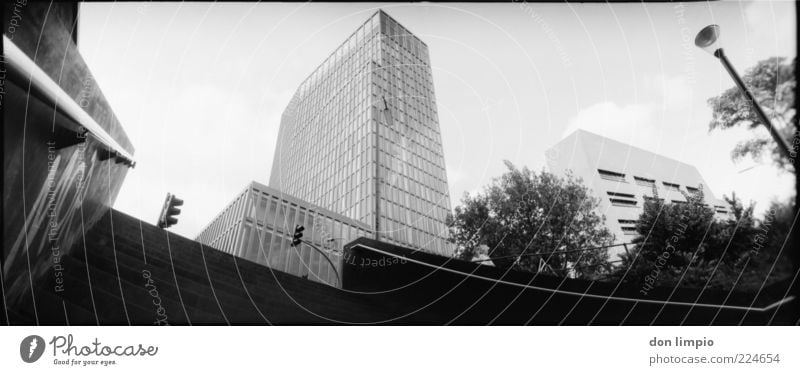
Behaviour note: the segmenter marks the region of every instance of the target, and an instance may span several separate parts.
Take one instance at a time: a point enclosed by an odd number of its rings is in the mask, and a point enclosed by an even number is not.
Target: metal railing
[[[548,262],[553,255],[560,254],[580,253],[605,249],[616,247],[624,246],[625,253],[630,256],[628,245],[634,245],[631,243],[622,243],[581,249],[550,251],[552,252],[529,253],[524,252],[520,254],[490,258],[480,259],[475,259],[468,261],[474,263],[482,263],[488,261],[502,260],[509,259],[514,259],[514,266],[524,257],[540,256],[537,272],[542,272],[549,271],[553,273],[562,272],[572,272],[579,264],[576,262],[572,264],[568,264],[563,267],[557,268],[553,268]],[[622,262],[621,258],[620,260],[609,261],[603,262],[606,264],[612,264]]]
[[[68,94],[45,72],[5,35],[3,35],[4,50],[3,52],[12,77],[17,77],[23,80],[23,84],[28,84],[24,80],[29,80],[30,84],[29,89],[32,93],[58,110],[81,126],[94,138],[108,150],[110,156],[119,159],[130,167],[134,167],[136,163],[133,156],[129,153],[88,114],[75,101],[72,97]]]
[[[794,300],[795,296],[785,296],[781,299],[766,306],[760,307],[733,305],[676,301],[626,297],[589,293],[585,291],[574,291],[529,284],[531,283],[524,284],[499,278],[489,277],[469,272],[462,271],[441,265],[432,264],[424,261],[393,253],[363,244],[357,244],[357,246],[378,254],[392,257],[439,271],[450,273],[462,276],[466,278],[477,279],[493,283],[513,286],[524,289],[542,291],[554,294],[567,295],[583,298],[602,300],[654,304],[676,306],[696,307],[722,309],[741,311],[767,312],[778,307]]]
[[[611,248],[616,247],[623,246],[626,254],[630,254],[629,252],[628,245],[633,245],[633,243],[621,243],[619,244],[615,244],[582,249],[566,250],[554,251],[550,252],[534,253],[523,253],[516,255],[503,256],[499,257],[482,259],[476,260],[471,260],[470,262],[478,263],[487,261],[488,260],[495,260],[510,259],[534,256],[551,256],[555,254],[567,254],[572,253],[592,251]]]

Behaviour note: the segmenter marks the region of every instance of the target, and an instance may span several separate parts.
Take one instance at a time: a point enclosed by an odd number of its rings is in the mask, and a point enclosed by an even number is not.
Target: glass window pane
[[[285,233],[286,208],[285,204],[283,202],[279,202],[278,207],[277,218],[276,216],[275,226],[276,230],[281,233]]]
[[[309,280],[319,282],[323,282],[319,275],[320,270],[319,270],[322,259],[320,254],[316,251],[311,250],[309,257]]]
[[[330,284],[329,279],[331,277],[330,266],[326,260],[322,259],[320,259],[320,270],[318,276],[319,274],[320,279]]]
[[[320,217],[315,215],[309,215],[309,227],[311,228],[311,232],[312,240],[316,245],[321,246],[323,245],[323,232],[320,225],[321,221]]]
[[[338,221],[335,221],[333,234],[333,238],[339,240],[343,237],[342,232],[342,223]]]
[[[253,250],[256,252],[250,256],[248,260],[256,261],[257,263],[267,265],[267,260],[270,252],[271,246],[272,234],[268,231],[262,231],[263,235],[255,244],[254,242]]]
[[[267,200],[262,195],[258,195],[254,198],[257,199],[255,218],[259,224],[263,225],[266,220],[267,204]]]
[[[277,208],[278,202],[273,198],[269,199],[269,208],[266,214],[266,218],[265,222],[268,227],[274,227],[275,219],[277,212]]]
[[[242,258],[246,256],[249,246],[249,242],[252,230],[252,225],[246,222],[243,223],[243,228],[239,243],[239,245],[235,255]]]
[[[287,265],[286,272],[296,276],[301,276],[301,255],[300,253],[305,245],[301,244],[300,246],[296,246],[294,247],[290,246],[287,251]]]
[[[265,242],[265,251],[268,249],[267,255],[268,257],[268,263],[271,268],[278,270],[280,270],[278,267],[281,250],[280,251],[282,236],[276,232],[272,232],[272,239],[268,248],[267,247]]]
[[[311,253],[315,251],[311,247],[307,245],[303,245],[300,252],[301,256],[300,269],[300,276],[309,277],[310,269]]]
[[[280,251],[278,255],[278,264],[277,269],[282,270],[280,271],[288,272],[288,253],[290,249],[290,239],[287,236],[281,237],[281,242]]]
[[[287,214],[285,222],[285,233],[289,234],[290,236],[293,234],[295,225],[295,217],[297,212],[297,208],[294,206],[290,205]]]
[[[338,281],[337,274],[339,267],[334,268],[330,263],[326,262],[326,268],[328,271],[328,283],[331,285],[338,285]],[[335,254],[330,254],[329,257],[332,263],[336,265],[340,264],[340,257]]]

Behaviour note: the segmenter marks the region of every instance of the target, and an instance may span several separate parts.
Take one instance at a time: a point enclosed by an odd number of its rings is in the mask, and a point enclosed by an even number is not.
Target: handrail
[[[355,245],[379,254],[396,258],[438,270],[486,281],[528,289],[559,294],[589,298],[627,302],[696,307],[726,309],[731,310],[765,312],[792,301],[796,296],[788,296],[765,307],[759,307],[732,305],[726,305],[706,303],[698,303],[664,300],[645,299],[588,293],[584,293],[519,283],[506,280],[493,278],[457,270],[433,264],[375,248],[364,244],[355,244]]]
[[[616,247],[625,246],[627,250],[627,245],[635,245],[632,243],[621,243],[617,244],[613,244],[606,246],[595,247],[582,249],[568,250],[555,251],[542,253],[526,253],[524,252],[518,255],[513,255],[491,258],[472,260],[469,262],[476,262],[474,263],[484,262],[488,260],[493,260],[508,259],[525,257],[530,256],[537,256],[559,254],[563,254],[579,252],[593,251],[602,249],[606,249]]]
[[[72,97],[68,94],[46,73],[4,34],[3,38],[4,48],[4,55],[12,73],[24,78],[29,78],[32,88],[40,93],[43,99],[49,102],[85,129],[96,139],[118,158],[122,158],[128,166],[134,167],[136,162],[131,154],[115,141],[113,137],[109,134],[87,113],[78,105]]]

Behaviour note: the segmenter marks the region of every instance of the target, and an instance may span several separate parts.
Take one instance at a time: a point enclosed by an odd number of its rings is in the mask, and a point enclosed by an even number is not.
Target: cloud
[[[280,112],[288,94],[281,92],[264,92],[257,104],[252,98],[259,95],[247,95],[241,91],[210,83],[195,83],[174,91],[173,95],[163,95],[139,118],[130,123],[133,129],[137,125],[151,128],[150,136],[136,143],[137,167],[129,174],[114,207],[140,218],[150,219],[156,216],[167,191],[174,193],[186,202],[178,225],[173,229],[177,234],[193,237],[203,227],[253,179],[265,183],[268,179]]]
[[[745,17],[747,22],[748,42],[753,46],[766,48],[770,56],[796,56],[796,43],[797,25],[793,2],[762,2],[754,1],[745,9]]]
[[[562,138],[570,134],[576,130],[581,129],[623,142],[643,147],[637,144],[637,140],[646,140],[654,138],[653,134],[654,130],[652,123],[652,106],[641,104],[632,104],[620,106],[613,102],[608,101],[595,104],[583,109],[570,119]]]
[[[688,82],[686,77],[682,75],[678,75],[670,76],[662,74],[645,75],[643,79],[644,86],[646,90],[654,91],[660,95],[660,99],[655,104],[660,108],[667,110],[681,110],[687,108],[692,102],[694,98],[694,90]]]

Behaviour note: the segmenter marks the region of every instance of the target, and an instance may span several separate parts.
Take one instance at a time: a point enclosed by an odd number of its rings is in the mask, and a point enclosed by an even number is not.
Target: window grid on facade
[[[378,218],[380,240],[439,253],[448,253],[452,251],[446,241],[447,231],[445,220],[450,208],[448,188],[429,58],[426,45],[385,13],[379,10],[363,24],[301,84],[282,116],[269,186],[363,223],[373,229]]]
[[[359,222],[320,208],[257,183],[253,182],[209,224],[201,231],[195,240],[238,257],[271,267],[272,269],[307,278],[314,281],[336,286],[338,282],[336,272],[341,273],[342,261],[341,251],[344,245],[362,236],[369,237],[373,235],[370,229]],[[289,247],[295,225],[303,225],[305,229],[303,239],[310,242],[325,253],[325,256],[304,244],[298,247]],[[329,264],[325,257],[330,259],[334,266]]]

